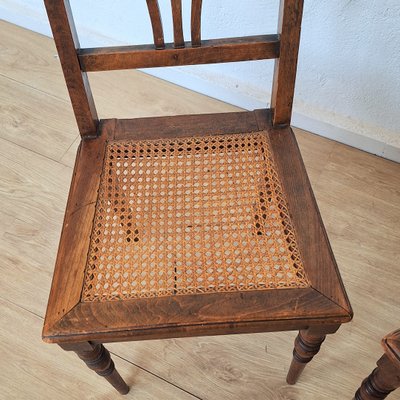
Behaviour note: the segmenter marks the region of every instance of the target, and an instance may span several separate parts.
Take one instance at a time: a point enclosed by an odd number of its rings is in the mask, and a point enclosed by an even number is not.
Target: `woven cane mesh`
[[[107,147],[89,252],[82,295],[82,301],[99,301],[177,295],[196,293],[307,287],[309,284],[304,271],[283,193],[265,133],[254,133],[169,140],[119,141],[110,142]]]

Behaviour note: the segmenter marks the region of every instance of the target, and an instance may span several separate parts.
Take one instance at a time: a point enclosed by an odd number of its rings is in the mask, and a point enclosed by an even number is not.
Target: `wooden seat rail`
[[[276,59],[271,104],[274,125],[286,125],[290,123],[293,99],[303,4],[303,0],[281,0],[280,6],[278,30],[277,34],[208,40],[201,40],[201,22],[202,0],[192,0],[191,19],[191,42],[184,42],[181,0],[171,0],[173,20],[174,42],[165,44],[160,8],[157,0],[146,0],[154,36],[154,44],[146,45],[88,48],[80,48],[79,42],[72,16],[69,0],[45,0],[46,7],[79,129],[82,137],[93,137],[97,135],[98,119],[86,72],[91,72],[124,69],[190,65],[271,59]]]

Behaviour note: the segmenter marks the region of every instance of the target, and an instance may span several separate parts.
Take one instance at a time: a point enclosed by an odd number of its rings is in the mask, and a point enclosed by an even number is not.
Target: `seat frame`
[[[301,330],[296,340],[293,361],[287,377],[288,383],[295,383],[304,367],[318,351],[325,335],[336,332],[340,325],[351,320],[352,310],[340,276],[290,123],[300,31],[303,0],[281,0],[279,29],[277,35],[204,41],[200,37],[200,17],[201,1],[192,0],[192,42],[184,42],[181,30],[180,1],[172,1],[174,20],[174,43],[165,46],[157,1],[148,0],[155,41],[154,45],[91,49],[80,49],[68,0],[45,0],[46,6],[82,140],[77,155],[63,226],[43,332],[43,339],[47,342],[59,344],[63,349],[75,351],[89,367],[108,380],[121,394],[130,390],[116,371],[109,354],[102,344],[108,342],[275,331]],[[260,290],[223,293],[196,294],[102,302],[82,302],[81,298],[85,268],[105,151],[109,141],[201,136],[211,132],[218,135],[243,133],[263,131],[268,135],[281,183],[286,194],[291,219],[298,236],[298,245],[311,287],[298,289]],[[251,60],[262,58],[276,58],[275,73],[271,109],[229,113],[148,118],[98,120],[87,79],[87,71],[170,65]]]

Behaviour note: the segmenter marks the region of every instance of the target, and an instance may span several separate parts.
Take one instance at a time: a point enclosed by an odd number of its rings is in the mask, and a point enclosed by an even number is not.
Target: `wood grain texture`
[[[393,318],[400,310],[392,294],[399,292],[397,249],[400,238],[400,165],[309,133],[295,130],[300,147],[331,243],[356,314],[352,323],[344,325],[337,334],[329,337],[296,386],[287,386],[284,380],[290,361],[295,332],[287,332],[174,339],[109,344],[119,371],[135,389],[126,396],[137,399],[184,399],[195,398],[183,390],[203,399],[236,400],[246,398],[257,400],[307,399],[312,400],[350,399],[361,382],[369,373],[383,352],[378,341],[393,328]],[[43,118],[36,122],[29,117],[25,121],[26,133],[21,134],[25,148],[3,139],[0,148],[0,221],[0,270],[3,278],[0,282],[0,296],[17,305],[1,300],[0,329],[1,368],[0,381],[3,396],[8,399],[43,399],[43,393],[57,399],[82,399],[90,395],[97,398],[114,398],[113,389],[101,381],[74,355],[61,351],[55,346],[45,346],[39,338],[47,297],[72,170],[39,154],[45,151],[53,160],[52,147],[46,144],[40,149],[35,138],[29,139],[28,131],[45,127],[54,112],[45,105],[56,97],[65,99],[59,107],[59,123],[66,126],[71,125],[70,108],[59,65],[50,39],[0,21],[1,48],[0,73],[27,87],[23,92],[16,90],[13,98],[15,111],[20,112],[19,102],[32,100],[31,104]],[[234,107],[139,73],[118,71],[93,76],[93,85],[98,103],[106,116],[147,116],[155,109],[157,115],[168,115],[180,112],[196,112],[235,111]],[[45,94],[41,101],[34,100],[37,89]],[[9,119],[7,109],[0,108],[1,119]],[[14,127],[4,124],[3,133],[8,135]],[[119,108],[114,107],[120,97],[126,100]],[[63,135],[64,128],[60,127],[55,136]],[[397,399],[396,391],[389,398]]]
[[[86,73],[82,72],[79,63],[76,50],[80,47],[69,3],[69,0],[45,0],[45,4],[61,64],[63,68],[64,75],[80,133],[84,137],[92,137],[96,136],[98,123],[97,113]]]
[[[400,329],[399,329],[383,337],[381,344],[385,352],[385,353],[377,362],[377,367],[363,382],[355,396],[355,400],[365,400],[384,399],[391,393],[399,388],[400,388]]]
[[[119,140],[130,139],[153,139],[157,137],[179,137],[197,135],[219,134],[240,133],[257,131],[258,127],[254,113],[250,112],[241,112],[233,113],[228,113],[191,115],[168,117],[128,119],[118,119],[116,126],[115,138]]]
[[[174,42],[174,47],[177,48],[183,48],[185,45],[183,32],[182,15],[182,0],[171,0],[171,4],[173,20]]]
[[[202,0],[192,0],[191,17],[191,42],[193,47],[199,47],[202,45],[201,38],[201,24],[202,4]]]
[[[98,171],[102,169],[106,142],[114,133],[113,127],[116,121],[110,120],[101,125],[101,134],[98,139],[82,141],[78,150],[63,226],[52,286],[46,316],[44,331],[55,324],[57,320],[76,306],[80,298],[85,266],[97,197],[97,193],[100,181],[100,175]]]
[[[280,0],[280,5],[278,31],[280,38],[280,56],[275,62],[275,66],[272,92],[271,107],[274,113],[273,120],[274,125],[286,125],[290,124],[293,102],[297,64],[298,52],[300,40],[300,35],[303,7],[303,0]]]
[[[305,269],[314,289],[296,289],[215,294],[193,295],[130,300],[119,302],[99,302],[78,304],[75,297],[74,308],[59,316],[52,311],[53,318],[46,325],[43,333],[45,340],[52,342],[87,340],[110,341],[147,338],[175,337],[242,332],[283,330],[303,327],[324,321],[329,324],[350,321],[352,312],[343,287],[318,212],[295,139],[290,128],[274,129],[271,125],[271,114],[267,111],[138,119],[117,121],[114,132],[107,134],[117,139],[139,138],[143,139],[185,135],[190,137],[197,134],[247,132],[266,129],[270,137],[271,147],[286,194],[295,227],[299,232],[307,232],[307,235],[297,235]],[[76,194],[69,198],[73,205],[82,198],[81,191],[91,190],[96,198],[98,182],[90,189],[84,179],[77,186]],[[76,280],[70,280],[71,287],[77,292],[82,286],[81,273]],[[57,268],[54,281],[63,280],[65,268]],[[62,238],[60,248],[71,246],[69,238]],[[103,122],[113,130],[112,119]],[[70,230],[73,224],[84,225],[77,220],[70,222]],[[81,165],[75,175],[80,176]],[[65,257],[62,253],[59,260]],[[285,169],[290,164],[290,170]]]
[[[256,291],[233,293],[194,295],[129,300],[114,302],[87,302],[78,304],[61,319],[51,325],[47,325],[43,333],[46,342],[62,342],[86,340],[107,341],[152,339],[239,333],[298,329],[315,324],[348,322],[350,318],[342,309],[311,288],[305,289],[291,289]]]
[[[153,31],[154,42],[155,48],[159,50],[164,48],[165,46],[163,29],[161,15],[159,7],[158,0],[146,0],[149,12],[152,27]]]
[[[167,66],[176,66],[200,64],[220,63],[268,59],[279,57],[279,40],[277,35],[262,35],[237,38],[215,39],[202,41],[202,47],[193,47],[190,42],[186,42],[184,48],[175,48],[173,43],[166,44],[164,51],[155,51],[152,45],[143,45],[110,47],[88,48],[79,50],[78,54],[81,66],[83,71],[103,71],[136,68],[147,68]]]
[[[39,333],[43,322],[42,318],[18,306],[0,298],[0,350],[3,355],[0,364],[2,371],[0,382],[3,398],[12,400],[23,399],[41,400],[50,398],[59,400],[100,399],[113,399],[118,395],[110,385],[97,376],[83,364],[73,352],[62,351],[58,346],[48,346],[44,352]],[[126,378],[128,384],[134,386],[132,392],[123,398],[139,400],[156,400],[160,399],[175,400],[194,400],[196,397],[131,363],[118,356],[112,355],[119,372]]]
[[[66,105],[66,101],[51,97],[40,91],[34,90],[27,86],[0,75],[0,84],[2,88],[0,95],[0,107],[2,111],[2,117],[0,121],[0,138],[25,148],[29,148],[46,157],[59,161],[65,152],[75,139],[78,133],[71,108]],[[41,104],[43,109],[55,111],[53,115],[46,115],[37,112],[37,104]]]
[[[298,243],[303,260],[306,266],[306,271],[312,287],[341,307],[351,316],[352,310],[343,285],[340,276],[320,214],[305,168],[297,143],[291,128],[274,129],[270,136],[270,141],[276,164],[280,174],[284,191],[287,195],[288,207],[290,211],[294,228],[297,233]],[[260,128],[270,126],[269,114],[257,109],[256,114]]]
[[[105,378],[120,394],[125,395],[129,392],[129,388],[118,372],[108,350],[101,344],[94,345],[89,342],[85,344],[90,348],[86,349],[82,349],[82,344],[79,345],[75,351],[79,358],[86,363],[86,365],[100,376]]]

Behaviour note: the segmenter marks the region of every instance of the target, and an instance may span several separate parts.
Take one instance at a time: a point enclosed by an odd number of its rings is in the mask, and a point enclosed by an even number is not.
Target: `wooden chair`
[[[184,42],[182,27],[181,0],[171,0],[174,26],[174,43],[165,44],[157,0],[147,0],[154,36],[154,45],[95,48],[80,48],[68,0],[44,0],[82,140],[77,155],[43,331],[43,340],[76,352],[89,367],[106,378],[122,395],[130,390],[116,371],[103,342],[110,342],[273,331],[299,330],[287,382],[294,384],[305,366],[318,351],[326,335],[336,332],[340,325],[351,320],[352,313],[290,124],[303,4],[303,0],[281,0],[278,34],[202,41],[200,33],[201,0],[192,0],[191,42]],[[109,70],[257,60],[276,58],[271,108],[246,112],[99,121],[87,78],[87,72]]]
[[[385,336],[382,340],[382,344],[385,354],[377,361],[377,368],[363,381],[361,387],[357,390],[354,400],[369,400],[384,399],[393,391],[400,387],[400,329]]]

